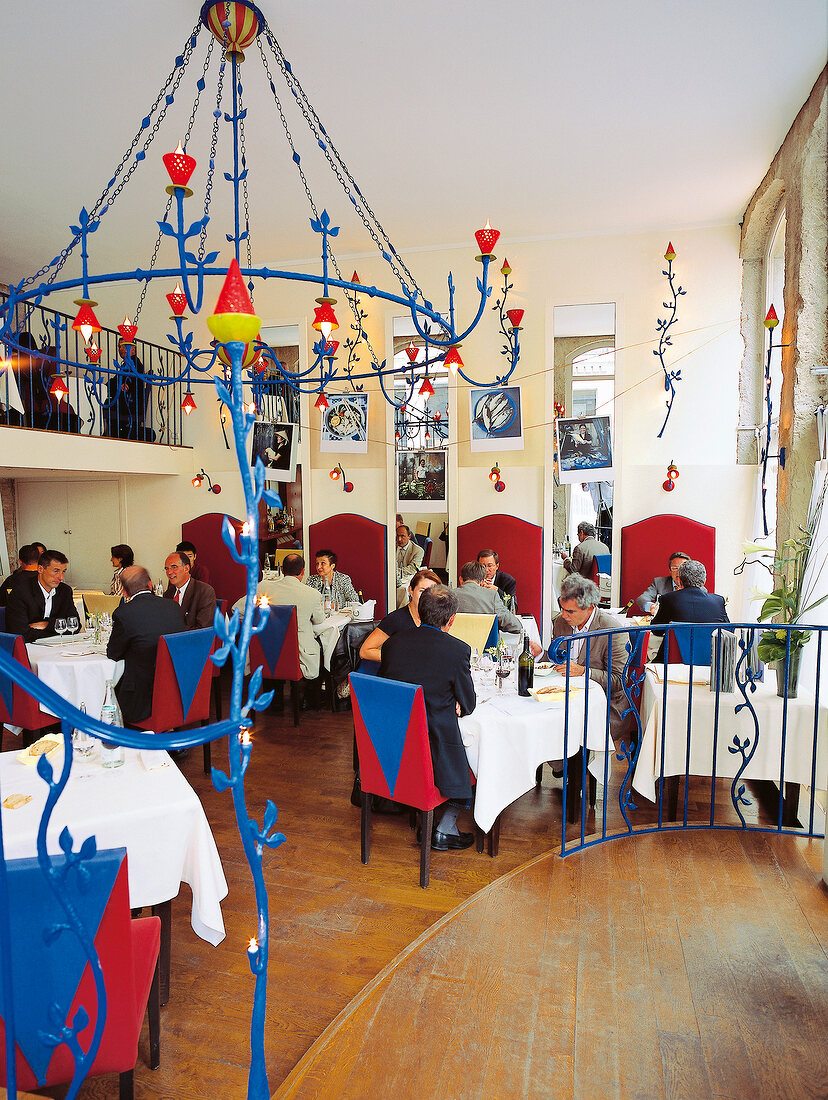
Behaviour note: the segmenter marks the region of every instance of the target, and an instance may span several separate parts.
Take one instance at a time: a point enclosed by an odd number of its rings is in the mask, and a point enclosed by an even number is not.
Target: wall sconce
[[[203,468],[192,479],[192,484],[194,488],[200,488],[205,479],[207,482],[207,491],[217,494],[221,492],[221,485],[213,483],[210,477]]]
[[[501,493],[505,490],[506,486],[504,481],[501,480],[500,475],[501,471],[499,466],[496,463],[491,469],[489,476],[490,481],[492,481],[495,491]]]
[[[345,479],[345,472],[340,463],[330,471],[329,476],[334,482],[341,478],[343,482],[342,486],[343,492],[350,493],[353,491],[354,487],[353,483]]]
[[[662,488],[667,492],[672,492],[675,487],[675,481],[680,476],[678,467],[671,461],[667,468],[667,478],[663,483]]]

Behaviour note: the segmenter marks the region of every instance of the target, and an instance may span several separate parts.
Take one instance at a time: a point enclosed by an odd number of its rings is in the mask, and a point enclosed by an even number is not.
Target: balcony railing
[[[622,636],[627,656],[623,671],[623,700],[619,695],[620,680],[616,663],[614,693],[623,717],[623,732],[611,729],[610,707],[604,722],[604,753],[586,750],[590,719],[587,705],[582,722],[570,721],[568,691],[564,717],[564,808],[561,832],[562,856],[611,839],[642,832],[683,829],[750,829],[819,837],[824,835],[825,808],[816,795],[828,786],[828,706],[820,692],[825,627],[808,627],[811,637],[805,652],[791,648],[791,635],[803,626],[759,626],[755,623],[724,626],[678,625],[664,627],[663,641],[641,626],[558,639],[557,661],[590,667],[590,652],[602,636],[609,636],[606,670],[608,684],[613,683],[612,640]],[[755,646],[767,629],[782,632],[786,657],[774,668],[760,664]],[[657,642],[660,652],[647,662],[648,638],[651,658]],[[802,680],[796,685],[804,652]]]

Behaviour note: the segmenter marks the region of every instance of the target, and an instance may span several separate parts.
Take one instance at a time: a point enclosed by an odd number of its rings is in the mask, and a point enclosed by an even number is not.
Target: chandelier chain
[[[413,276],[397,253],[386,232],[363,195],[343,159],[331,141],[327,133],[272,33],[267,26],[266,31],[267,38],[286,83],[292,90],[300,110],[331,168],[363,224],[389,265],[406,295],[411,293],[406,282],[406,277],[418,296],[423,296]],[[357,201],[354,192],[360,197],[364,210]]]
[[[201,25],[200,20],[196,24],[180,57],[180,62],[168,77],[158,94],[146,118],[150,119],[162,100],[168,95],[174,95],[180,82],[196,41]],[[19,290],[31,285],[53,268],[50,276],[46,281],[47,285],[53,282],[64,265],[70,254],[81,239],[81,235],[76,235],[55,259],[19,284]],[[104,209],[111,207],[129,179],[151,143],[165,115],[168,104],[165,104],[140,152],[109,199]],[[112,176],[111,180],[90,211],[90,222],[102,208],[110,188],[116,180],[129,160],[144,131],[143,125],[133,139]],[[166,91],[172,85],[172,93]]]
[[[194,100],[183,142],[185,150],[188,146],[192,133],[202,93],[206,85],[205,79],[209,66],[215,39],[211,37],[208,43],[208,47],[200,78],[196,84],[196,95]],[[149,285],[149,281],[144,281],[133,321],[137,326]],[[154,271],[163,233],[159,227],[148,270]],[[170,195],[166,205],[163,220],[167,222],[172,205],[172,195]]]
[[[205,188],[204,219],[200,235],[198,256],[199,262],[202,262],[206,251],[206,243],[207,227],[214,180],[220,117],[221,119],[221,102],[223,94],[223,83],[226,65],[226,60],[222,52],[217,82],[216,105],[214,112],[207,179]]]

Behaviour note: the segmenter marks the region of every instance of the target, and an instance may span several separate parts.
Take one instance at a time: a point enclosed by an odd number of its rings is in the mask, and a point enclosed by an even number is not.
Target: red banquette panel
[[[492,514],[459,526],[457,530],[457,556],[458,568],[468,561],[476,560],[478,552],[483,549],[494,549],[499,556],[501,569],[516,578],[516,590],[519,613],[534,616],[542,634],[543,630],[542,613],[543,528],[511,515]]]
[[[309,552],[306,559],[308,572],[313,571],[315,555],[318,550],[329,549],[336,553],[338,560],[337,568],[350,577],[357,591],[362,591],[364,599],[376,599],[375,617],[378,621],[387,614],[387,558],[386,547],[387,529],[385,525],[353,513],[342,513],[309,525]]]
[[[702,563],[708,572],[706,586],[709,592],[715,592],[715,550],[716,532],[714,527],[675,514],[662,514],[623,527],[621,534],[621,604],[636,599],[649,587],[654,577],[667,575],[669,554],[679,551]],[[638,613],[637,605],[630,613]]]

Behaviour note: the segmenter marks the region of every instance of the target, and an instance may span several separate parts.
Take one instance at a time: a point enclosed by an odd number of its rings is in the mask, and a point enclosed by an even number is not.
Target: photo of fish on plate
[[[368,394],[354,392],[342,395],[328,394],[329,407],[323,412],[320,441],[320,450],[330,452],[366,453],[367,449]]]
[[[494,389],[474,389],[470,390],[471,450],[519,450],[523,446],[522,434],[521,391],[519,386],[510,386]]]

